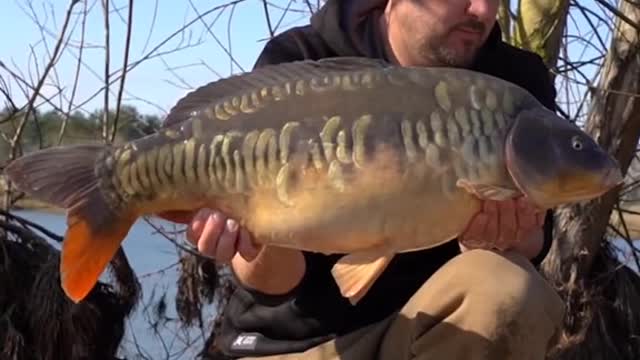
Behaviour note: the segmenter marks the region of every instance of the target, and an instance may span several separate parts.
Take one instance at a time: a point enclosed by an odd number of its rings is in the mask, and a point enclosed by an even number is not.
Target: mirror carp
[[[62,287],[69,298],[78,303],[89,293],[139,216],[207,207],[221,210],[244,226],[258,243],[328,254],[344,254],[331,271],[344,297],[357,304],[396,254],[433,247],[456,238],[481,206],[481,199],[501,200],[524,195],[542,209],[592,199],[619,185],[623,178],[617,161],[576,125],[548,110],[523,88],[489,75],[458,68],[397,67],[379,60],[347,57],[271,65],[212,82],[186,95],[171,110],[163,128],[152,134],[120,145],[86,144],[48,148],[21,156],[6,166],[5,173],[17,188],[32,197],[66,209],[68,227],[62,247],[60,270]]]

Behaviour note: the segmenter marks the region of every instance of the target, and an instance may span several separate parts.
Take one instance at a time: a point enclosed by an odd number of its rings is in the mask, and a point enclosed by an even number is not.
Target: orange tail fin
[[[137,217],[129,210],[125,213],[121,213],[111,208],[101,193],[95,171],[96,163],[105,149],[103,145],[76,145],[45,149],[25,155],[11,162],[5,169],[5,173],[17,188],[34,198],[68,210],[67,215],[68,229],[63,243],[60,267],[62,287],[66,294],[75,302],[82,300],[92,289],[109,262],[115,254]]]
[[[68,222],[69,226],[63,244],[60,268],[62,287],[69,298],[76,302],[83,300],[93,288],[110,261],[113,257],[137,218],[130,216],[116,219],[100,228],[96,228],[95,224],[91,224],[91,217],[85,217],[80,213],[73,217],[69,217]]]

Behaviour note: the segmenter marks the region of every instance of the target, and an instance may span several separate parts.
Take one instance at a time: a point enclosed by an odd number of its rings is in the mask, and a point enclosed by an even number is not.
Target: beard
[[[458,67],[467,67],[471,65],[475,59],[477,52],[477,47],[470,42],[464,42],[464,45],[462,49],[455,49],[446,45],[436,46],[430,49],[430,52],[434,61],[445,66]]]
[[[418,56],[423,59],[429,59],[429,62],[437,64],[441,66],[460,67],[467,67],[471,65],[475,59],[481,45],[470,41],[463,41],[462,47],[455,47],[447,43],[448,36],[454,31],[460,28],[469,28],[478,31],[484,32],[485,28],[484,24],[474,20],[468,20],[451,28],[443,34],[439,36],[433,36],[433,34],[427,39],[420,39],[423,41],[418,41],[419,46],[417,47]]]

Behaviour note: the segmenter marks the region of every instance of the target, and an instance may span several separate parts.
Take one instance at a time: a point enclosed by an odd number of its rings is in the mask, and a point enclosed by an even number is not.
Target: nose
[[[499,1],[495,0],[469,0],[468,2],[467,13],[472,16],[483,20],[481,21],[488,22],[496,19],[499,3]]]

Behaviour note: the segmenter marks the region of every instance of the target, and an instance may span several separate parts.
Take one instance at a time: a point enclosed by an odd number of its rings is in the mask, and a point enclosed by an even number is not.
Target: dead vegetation
[[[76,305],[69,301],[59,286],[59,251],[49,242],[62,240],[52,233],[48,239],[40,235],[23,219],[10,215],[0,225],[4,232],[0,245],[0,334],[0,359],[114,359],[125,331],[125,319],[134,308],[140,287],[127,269],[119,264],[114,264],[111,269],[116,279],[114,286],[100,283],[89,295],[86,301]]]

